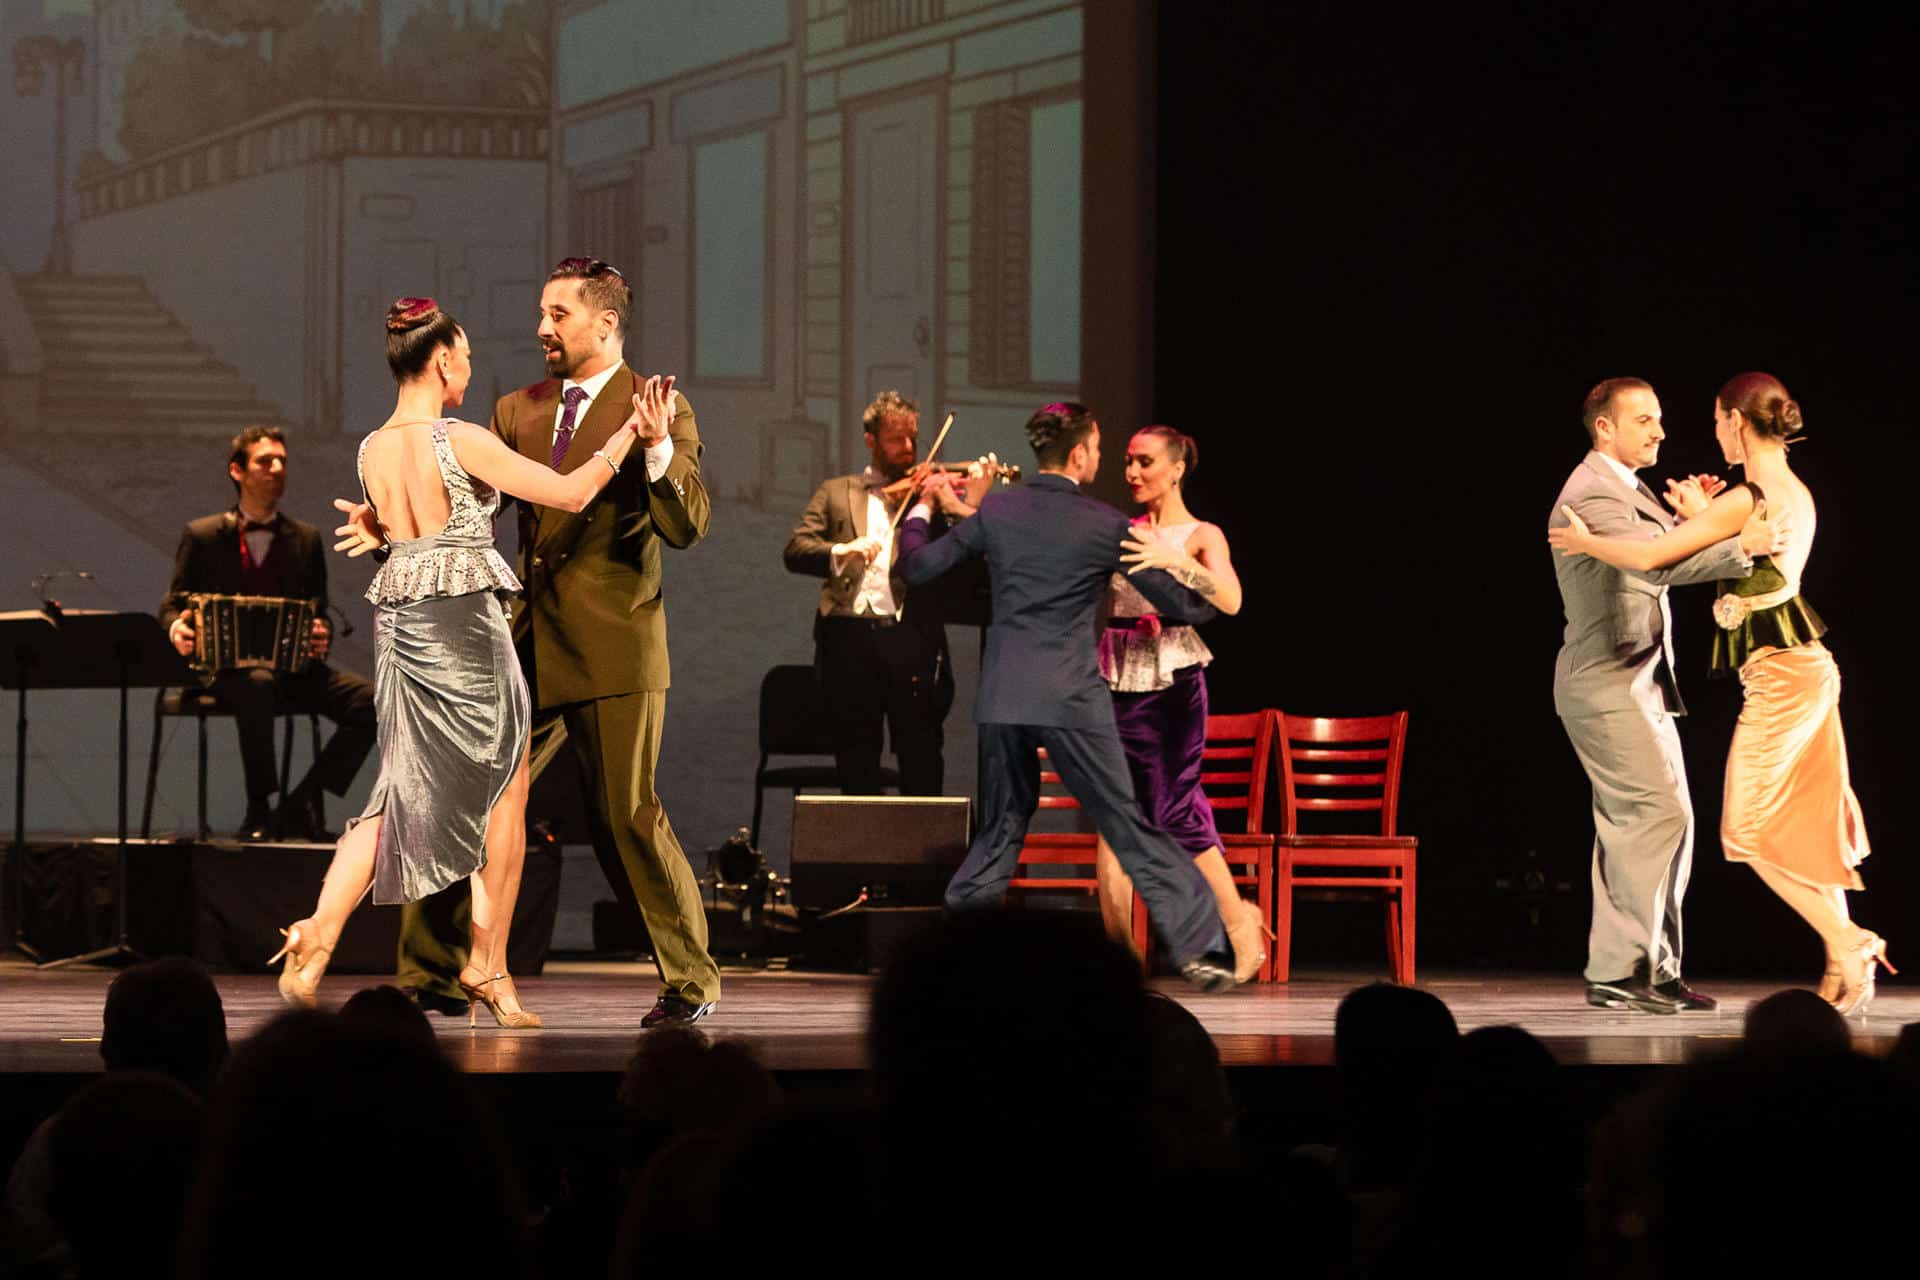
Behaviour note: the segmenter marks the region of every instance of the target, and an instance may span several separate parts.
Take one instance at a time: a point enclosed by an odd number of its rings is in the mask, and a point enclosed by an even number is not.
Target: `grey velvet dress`
[[[531,722],[530,698],[510,634],[506,599],[521,587],[493,544],[492,519],[499,506],[498,491],[466,474],[455,459],[444,418],[431,424],[433,449],[451,505],[447,522],[438,533],[390,543],[391,555],[376,573],[365,595],[375,606],[375,672],[379,773],[361,820],[381,816],[372,889],[374,903],[418,901],[484,867],[488,814],[510,781],[525,749]],[[359,446],[358,469],[372,433]]]

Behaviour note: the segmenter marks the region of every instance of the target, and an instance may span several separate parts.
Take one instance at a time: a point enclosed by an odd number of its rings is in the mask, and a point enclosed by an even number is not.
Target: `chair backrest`
[[[760,688],[758,730],[761,755],[832,755],[833,748],[827,725],[825,700],[815,670],[811,665],[792,664],[772,667],[765,673]]]
[[[1061,776],[1053,766],[1045,747],[1038,750],[1040,765],[1040,791],[1037,806],[1040,811],[1055,810],[1078,810],[1081,806],[1079,800],[1065,789]]]
[[[1378,812],[1380,835],[1397,835],[1397,805],[1408,717],[1407,711],[1372,717],[1301,717],[1275,710],[1272,714],[1278,726],[1283,834],[1299,834],[1299,815],[1304,812]]]
[[[1272,713],[1258,713],[1209,715],[1206,724],[1200,784],[1216,816],[1237,812],[1244,817],[1243,832],[1261,832],[1275,723]]]

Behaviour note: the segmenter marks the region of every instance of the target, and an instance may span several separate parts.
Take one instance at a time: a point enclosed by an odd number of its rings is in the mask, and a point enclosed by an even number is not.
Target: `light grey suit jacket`
[[[1675,678],[1671,615],[1666,597],[1668,586],[1744,577],[1752,565],[1736,537],[1723,540],[1666,569],[1640,573],[1621,570],[1592,557],[1552,555],[1566,619],[1563,643],[1556,660],[1554,686],[1556,712],[1566,718],[1639,708],[1652,713],[1685,714]],[[1570,476],[1550,511],[1549,528],[1568,524],[1561,507],[1569,505],[1596,534],[1652,539],[1672,529],[1675,519],[1643,484],[1630,489],[1602,456],[1591,451]]]

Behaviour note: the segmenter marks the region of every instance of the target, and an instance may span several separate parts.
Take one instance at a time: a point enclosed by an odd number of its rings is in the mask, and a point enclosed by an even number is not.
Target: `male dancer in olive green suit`
[[[667,437],[641,441],[623,469],[579,514],[519,502],[519,575],[526,589],[514,612],[514,633],[535,708],[530,767],[536,777],[570,741],[585,793],[594,849],[616,894],[638,907],[654,944],[663,986],[642,1027],[698,1020],[715,1006],[720,987],[698,884],[654,787],[669,680],[666,622],[661,594],[662,543],[685,550],[707,534],[711,509],[698,466],[702,444],[686,398],[679,396]],[[619,271],[596,259],[568,258],[557,266],[542,291],[539,333],[550,377],[499,400],[490,426],[509,446],[563,472],[604,463],[593,455],[626,420],[639,379],[622,359],[632,306],[632,291]],[[464,880],[437,896],[405,907],[397,979],[424,1006],[450,1012],[466,1006],[454,980],[466,958],[470,901]]]

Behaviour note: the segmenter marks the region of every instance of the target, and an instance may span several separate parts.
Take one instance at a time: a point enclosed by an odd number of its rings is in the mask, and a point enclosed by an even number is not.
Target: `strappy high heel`
[[[504,972],[496,974],[477,983],[471,983],[462,975],[456,980],[469,1001],[469,1028],[476,1026],[475,1005],[487,1006],[498,1027],[512,1029],[529,1029],[542,1027],[542,1021],[538,1015],[523,1008],[508,1010],[502,1007],[502,992],[487,989],[497,983],[511,983],[511,979]],[[508,992],[517,1005],[517,992],[509,986]]]
[[[285,940],[283,946],[267,961],[268,965],[285,956],[285,963],[276,983],[281,999],[290,1006],[312,1008],[316,1006],[318,982],[325,972],[333,948],[318,944],[318,930],[315,921],[308,917],[280,930]]]
[[[1875,993],[1876,967],[1885,966],[1891,974],[1899,971],[1887,960],[1885,939],[1862,928],[1854,945],[1842,957],[1843,973],[1841,991],[1832,1003],[1843,1016],[1863,1013]],[[1860,967],[1861,973],[1857,981],[1849,982],[1844,971],[1848,958]]]
[[[1274,937],[1257,904],[1243,899],[1238,921],[1226,925],[1226,932],[1234,957],[1234,976],[1237,983],[1244,984],[1256,977],[1268,958],[1266,942]]]

